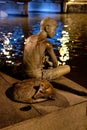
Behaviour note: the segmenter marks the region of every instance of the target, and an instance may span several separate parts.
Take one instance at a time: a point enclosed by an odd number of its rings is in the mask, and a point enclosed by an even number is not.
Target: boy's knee
[[[65,67],[66,71],[70,72],[71,69],[69,65],[65,65]]]

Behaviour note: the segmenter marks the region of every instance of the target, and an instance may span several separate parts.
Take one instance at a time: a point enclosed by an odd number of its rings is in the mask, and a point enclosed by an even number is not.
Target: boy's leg
[[[60,66],[56,68],[54,68],[48,69],[43,71],[43,79],[50,80],[48,81],[55,79],[56,79],[70,72],[70,66],[68,65],[63,65],[65,66]]]

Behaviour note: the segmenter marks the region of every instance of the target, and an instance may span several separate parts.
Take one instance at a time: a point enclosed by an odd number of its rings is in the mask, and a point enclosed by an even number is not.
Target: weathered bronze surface
[[[57,25],[57,22],[53,19],[49,17],[47,17],[43,19],[40,24],[40,32],[38,34],[32,35],[28,38],[27,39],[25,44],[23,60],[24,70],[26,73],[28,77],[34,78],[45,79],[50,81],[50,80],[58,78],[61,76],[66,74],[70,72],[70,67],[67,65],[62,66],[58,66],[58,61],[53,49],[52,44],[48,41],[45,39],[48,37],[52,37],[54,36]],[[47,63],[52,63],[48,65],[48,68],[46,68],[46,67],[43,61],[44,61],[44,58],[46,55],[49,56],[50,61]]]

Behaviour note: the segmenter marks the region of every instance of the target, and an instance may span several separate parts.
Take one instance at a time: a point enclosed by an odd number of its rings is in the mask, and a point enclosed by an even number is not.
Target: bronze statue
[[[23,64],[24,70],[26,73],[28,77],[29,78],[25,80],[17,83],[14,86],[13,92],[12,96],[13,100],[20,102],[30,103],[34,103],[48,100],[49,99],[55,99],[55,92],[53,87],[50,81],[70,72],[70,67],[67,65],[62,66],[58,66],[58,62],[52,46],[50,42],[45,39],[48,37],[52,37],[54,36],[57,25],[56,21],[54,19],[47,17],[43,19],[40,24],[40,31],[38,34],[32,35],[28,38],[27,38],[24,50],[23,60]],[[45,64],[48,63],[48,66]]]
[[[24,70],[27,75],[29,78],[33,78],[42,79],[50,81],[57,78],[70,72],[70,67],[67,65],[62,66],[58,66],[58,62],[55,54],[51,43],[45,39],[48,37],[52,38],[54,36],[57,25],[57,22],[53,19],[49,17],[47,17],[43,19],[40,24],[40,32],[37,34],[32,35],[28,38],[27,38],[24,50],[23,60],[23,64]],[[46,58],[46,54],[48,55],[47,57],[49,56],[50,61],[48,61],[49,65],[49,67],[47,68],[45,68],[44,59]]]

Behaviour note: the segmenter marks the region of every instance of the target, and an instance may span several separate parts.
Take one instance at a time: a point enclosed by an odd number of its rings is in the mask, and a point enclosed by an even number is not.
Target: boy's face
[[[52,38],[55,34],[56,28],[58,26],[52,25],[48,25],[50,26],[46,25],[48,26],[46,30],[47,32],[47,37],[48,37]]]

